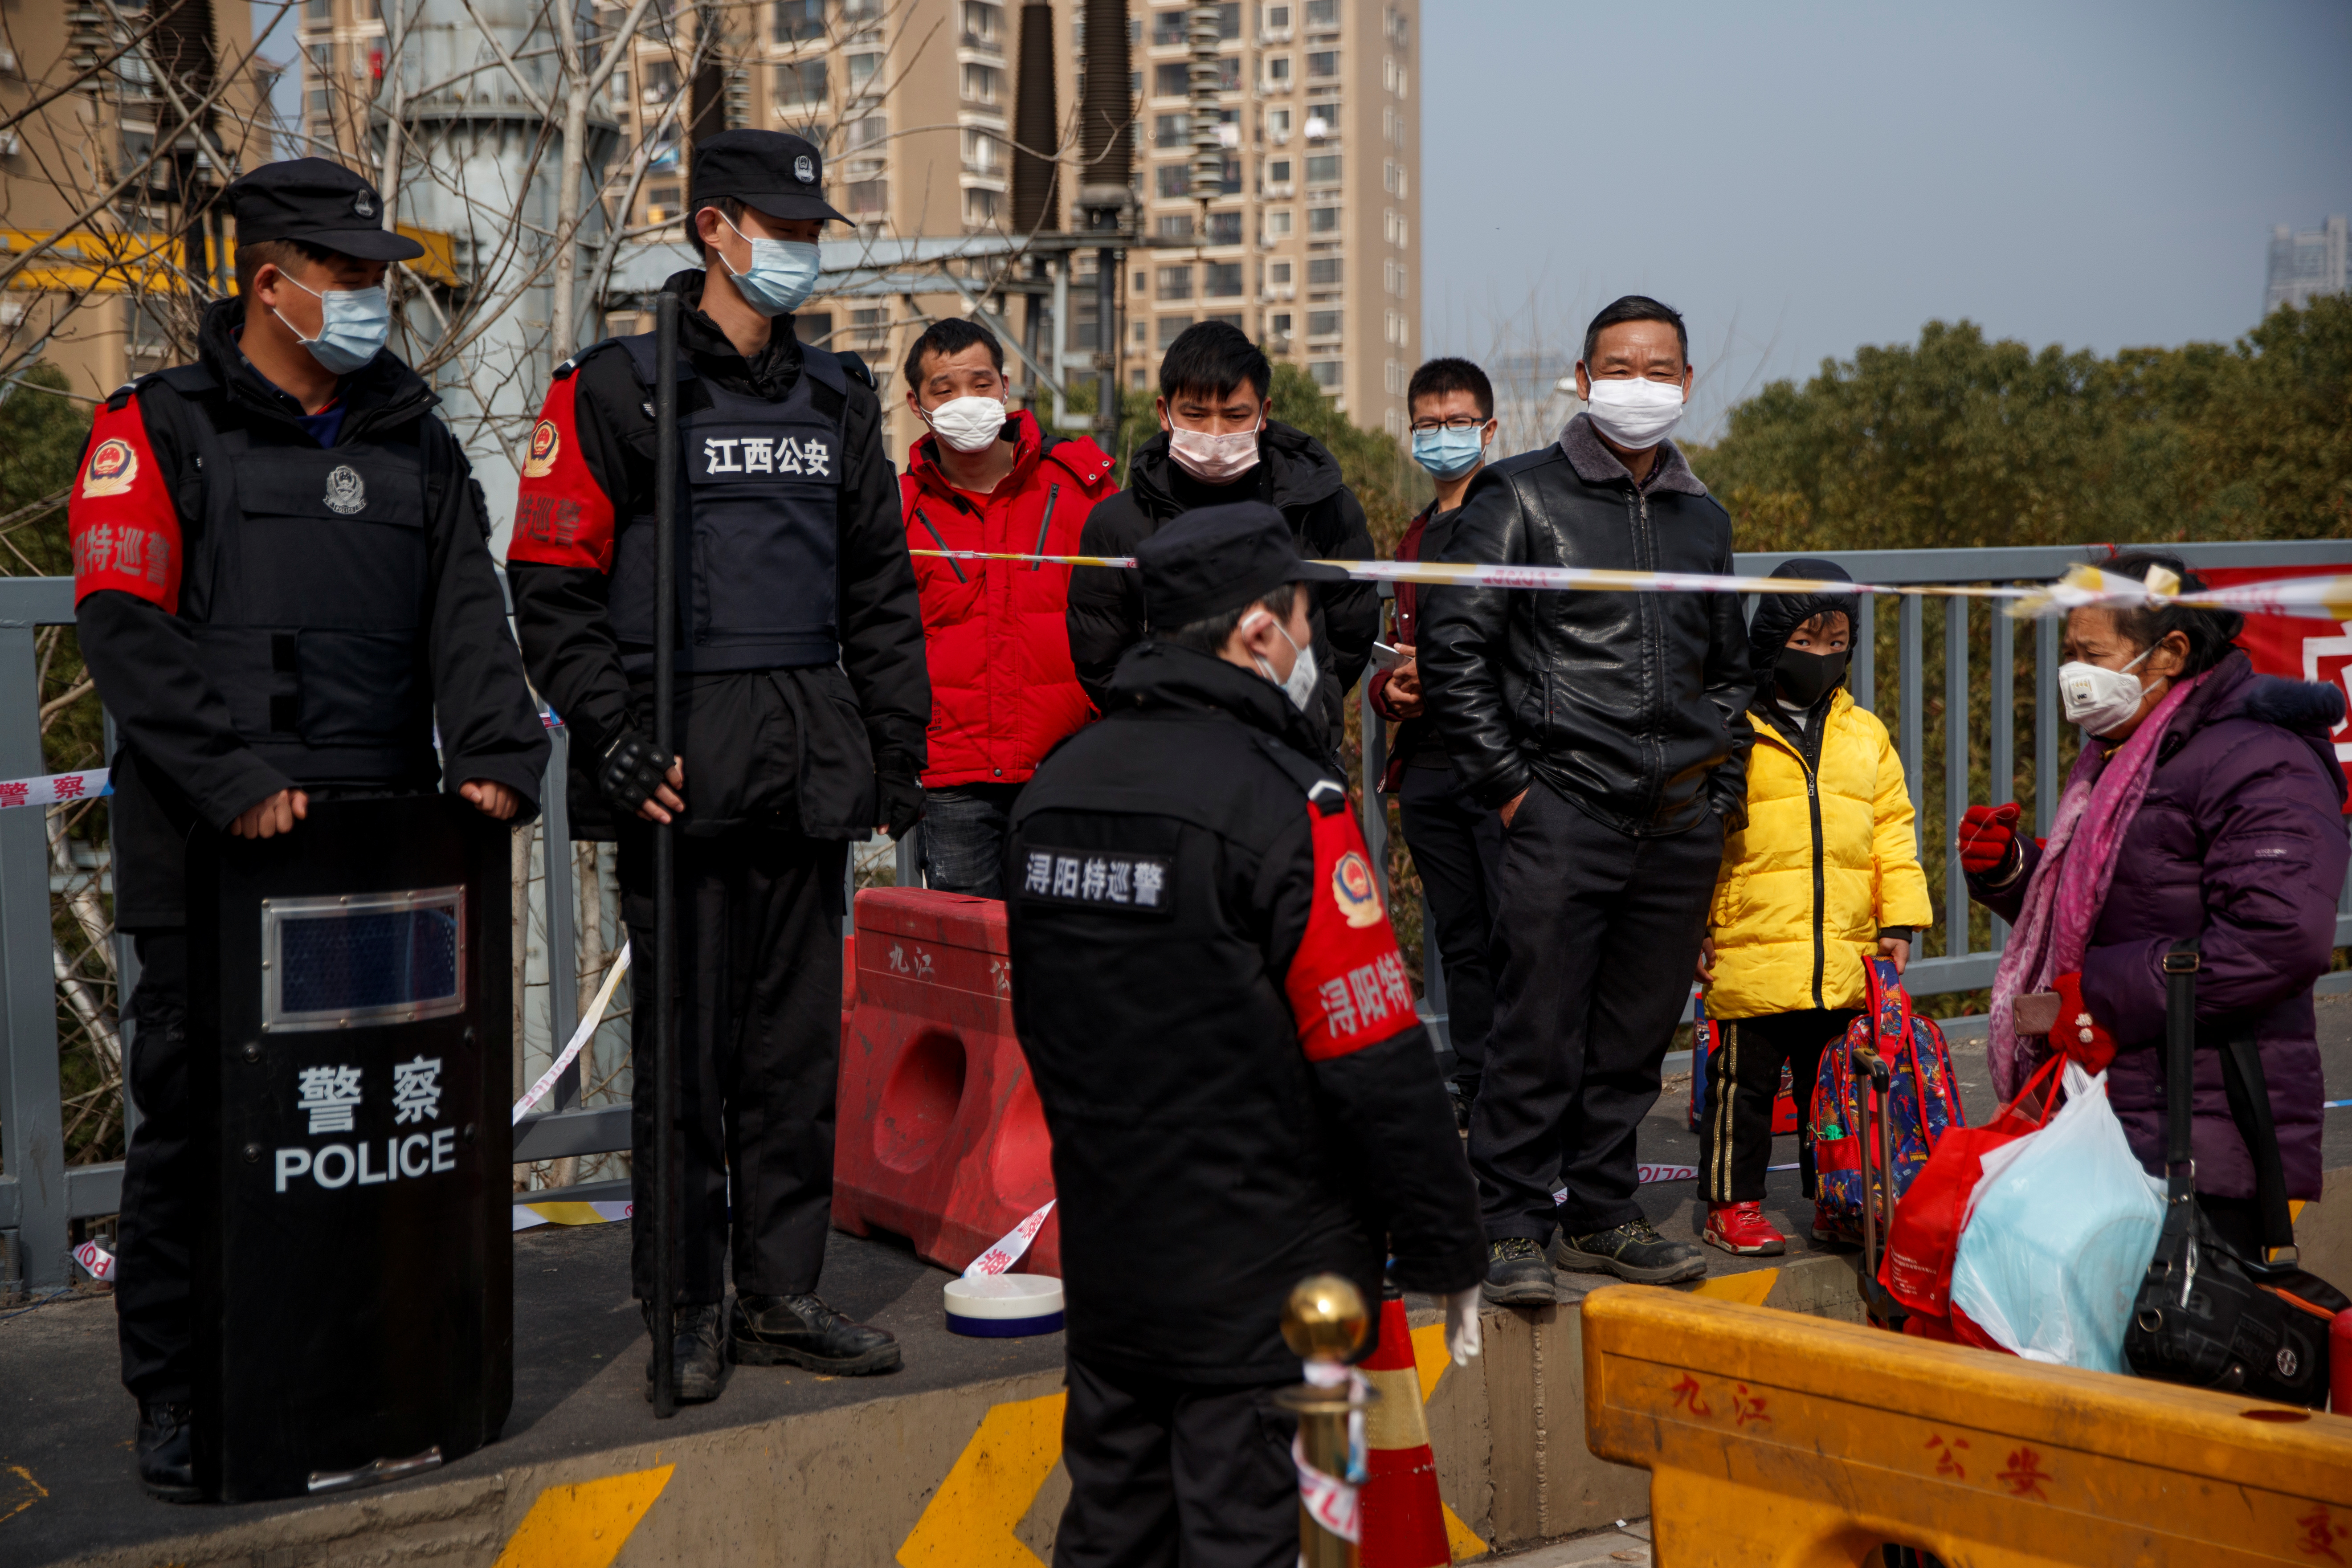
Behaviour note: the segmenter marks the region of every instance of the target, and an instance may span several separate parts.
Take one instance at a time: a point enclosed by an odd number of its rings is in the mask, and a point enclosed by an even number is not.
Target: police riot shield
[[[203,1185],[194,1237],[195,1478],[207,1496],[232,1502],[329,1492],[430,1469],[495,1439],[511,1404],[512,1360],[509,1081],[512,1043],[508,827],[446,796],[316,801],[292,833],[256,842],[199,832],[189,851],[190,1086]]]

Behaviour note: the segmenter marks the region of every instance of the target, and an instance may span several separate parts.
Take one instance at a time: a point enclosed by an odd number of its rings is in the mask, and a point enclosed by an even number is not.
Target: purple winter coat
[[[2178,940],[2200,937],[2198,1018],[2255,1028],[2291,1198],[2320,1196],[2323,1087],[2311,986],[2330,967],[2339,895],[2352,853],[2342,812],[2347,784],[2328,735],[2344,713],[2344,693],[2332,687],[2254,674],[2246,653],[2233,650],[2171,717],[2142,806],[2121,841],[2118,864],[2083,962],[2082,993],[2088,1009],[2118,1042],[2107,1090],[2133,1149],[2151,1174],[2162,1174],[2167,1131],[2161,1053],[2167,1002],[2160,960]],[[2206,1048],[2195,1056],[2193,1146],[2198,1190],[2213,1196],[2253,1197],[2254,1171],[2228,1107],[2218,1053]],[[2008,920],[2018,916],[2028,878],[2021,875],[1998,893],[1970,879],[1977,900]],[[2029,875],[2042,851],[2021,837]]]

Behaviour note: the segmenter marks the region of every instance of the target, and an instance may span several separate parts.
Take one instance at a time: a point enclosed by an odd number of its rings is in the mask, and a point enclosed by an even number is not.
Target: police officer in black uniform
[[[651,334],[604,342],[559,369],[530,443],[509,565],[528,667],[581,741],[571,797],[575,835],[617,838],[624,915],[640,956],[652,945],[652,823],[677,822],[678,1073],[680,1242],[675,1367],[681,1401],[715,1398],[733,1361],[855,1374],[895,1370],[901,1352],[889,1333],[843,1320],[815,1295],[829,1225],[842,977],[839,941],[847,845],[880,826],[900,835],[919,817],[929,700],[919,600],[874,386],[860,361],[797,342],[790,316],[814,284],[821,223],[840,216],[822,197],[820,153],[801,137],[736,130],[698,142],[692,162],[689,227],[708,263],[663,285],[683,297],[677,384],[681,479],[676,710],[681,756],[662,760],[652,752],[656,342]],[[645,1055],[636,1058],[635,1293],[649,1304],[656,1278],[651,1215],[654,1074]],[[650,962],[633,966],[636,1017],[651,1016]],[[730,1241],[736,1297],[724,1311]]]
[[[1108,686],[1108,713],[1052,752],[1020,797],[1005,863],[1015,1022],[1051,1132],[1065,1279],[1068,1360],[1064,1453],[1073,1489],[1055,1544],[1056,1568],[1181,1561],[1203,1568],[1287,1568],[1298,1555],[1293,1419],[1272,1397],[1301,1372],[1279,1334],[1286,1294],[1306,1276],[1336,1270],[1378,1301],[1384,1268],[1401,1288],[1444,1294],[1459,1354],[1473,1349],[1483,1250],[1474,1188],[1447,1099],[1344,786],[1325,770],[1307,583],[1346,582],[1343,570],[1300,560],[1282,512],[1253,500],[1190,511],[1136,545],[1141,600],[1155,636],[1124,653]]]
[[[157,1497],[191,1501],[191,1311],[187,1077],[187,950],[183,847],[198,826],[251,838],[296,834],[311,801],[344,794],[454,793],[501,821],[533,815],[549,745],[529,693],[487,544],[489,521],[459,443],[432,410],[438,398],[385,344],[387,266],[423,248],[384,226],[379,194],[357,174],[317,158],[263,165],[226,191],[238,229],[237,293],[204,312],[195,363],[152,374],[116,392],[100,410],[69,501],[80,649],[119,731],[110,805],[118,926],[134,934],[141,962],[129,1085],[141,1114],[123,1173],[117,1296],[124,1383],[142,1405],[136,1452],[141,1480]]]

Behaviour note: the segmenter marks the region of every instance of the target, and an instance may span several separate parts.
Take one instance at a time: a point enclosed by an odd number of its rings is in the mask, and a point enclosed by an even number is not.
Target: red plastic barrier
[[[906,1237],[923,1258],[959,1271],[1054,1195],[1046,1125],[1013,1026],[1004,905],[993,900],[910,888],[860,890],[856,900],[856,1006],[845,1027],[838,1088],[834,1224],[860,1236],[878,1227]],[[1057,1216],[1051,1216],[1014,1270],[1059,1276]]]

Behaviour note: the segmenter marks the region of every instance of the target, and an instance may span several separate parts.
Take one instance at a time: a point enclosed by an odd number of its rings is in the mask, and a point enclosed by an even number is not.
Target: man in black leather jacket
[[[1506,826],[1496,927],[1505,959],[1485,1079],[1470,1121],[1470,1146],[1489,1245],[1488,1299],[1520,1305],[1553,1300],[1551,1265],[1654,1284],[1699,1277],[1706,1266],[1698,1247],[1660,1238],[1636,1203],[1636,1127],[1658,1095],[1662,1058],[1686,995],[1729,815],[1742,810],[1750,661],[1736,596],[1448,588],[1430,591],[1419,656],[1445,746],[1474,800],[1500,811]],[[1444,559],[1454,562],[1730,574],[1730,521],[1665,437],[1691,380],[1682,319],[1657,301],[1630,296],[1603,310],[1589,329],[1576,375],[1590,405],[1553,446],[1490,466],[1469,490]],[[1550,1261],[1543,1250],[1556,1223],[1563,1234]]]

